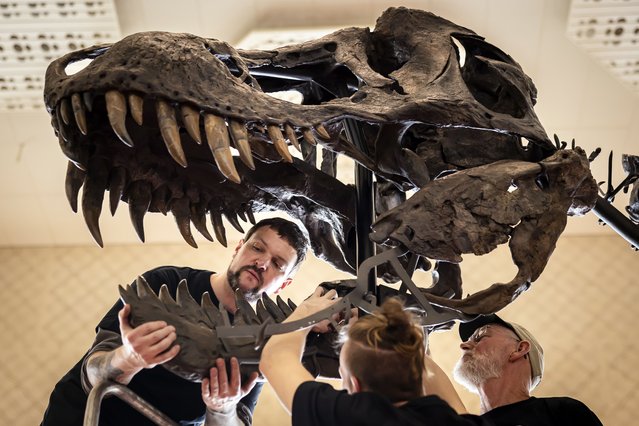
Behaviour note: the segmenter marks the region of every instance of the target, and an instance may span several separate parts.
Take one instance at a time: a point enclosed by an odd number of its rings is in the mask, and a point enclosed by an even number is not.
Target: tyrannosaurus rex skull
[[[422,186],[444,174],[504,160],[536,162],[555,152],[533,110],[536,87],[512,58],[471,31],[427,12],[393,7],[382,14],[374,28],[347,28],[313,41],[269,51],[240,51],[221,41],[184,34],[154,32],[134,34],[113,45],[98,46],[74,52],[54,61],[46,71],[45,100],[63,152],[70,158],[66,183],[67,195],[74,211],[81,186],[83,214],[93,237],[102,245],[99,221],[104,193],[108,189],[112,214],[121,200],[128,202],[134,229],[144,241],[143,218],[146,212],[172,212],[186,241],[195,247],[190,222],[211,241],[205,218],[209,214],[217,239],[225,244],[223,214],[233,226],[242,229],[237,217],[251,220],[254,211],[283,210],[300,219],[308,229],[315,253],[343,270],[354,271],[355,190],[336,179],[332,153],[344,154],[375,173],[379,181],[389,183],[384,191],[391,200],[406,199],[400,192]],[[303,96],[301,105],[268,96],[269,91],[296,90]],[[83,59],[93,60],[86,68],[70,76],[65,72],[67,64]],[[344,127],[346,122],[354,122],[361,132],[361,143],[353,143]],[[323,146],[325,158],[320,171],[315,166],[315,144]],[[305,162],[290,155],[289,145],[302,151]]]

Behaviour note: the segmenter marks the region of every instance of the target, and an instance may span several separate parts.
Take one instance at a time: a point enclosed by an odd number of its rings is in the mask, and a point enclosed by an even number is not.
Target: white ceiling
[[[428,1],[404,1],[401,5],[428,10],[473,30],[514,57],[536,84],[539,93],[536,111],[549,136],[555,133],[568,142],[573,138],[589,152],[600,145],[605,152],[593,165],[593,174],[598,181],[605,180],[607,151],[615,149],[616,182],[620,181],[623,173],[619,161],[621,153],[639,154],[639,96],[601,67],[596,61],[569,41],[565,34],[570,0],[432,0]],[[0,246],[94,244],[80,214],[73,214],[64,196],[64,178],[67,161],[60,151],[46,112],[44,108],[36,112],[0,113]],[[235,45],[253,29],[360,26],[374,26],[375,19],[385,8],[400,4],[378,0],[240,0],[226,1],[184,0],[178,2],[167,0],[115,0],[122,36],[140,31],[159,30],[186,32],[227,41]],[[101,220],[102,233],[106,245],[139,243],[124,207],[112,219],[104,208]],[[145,220],[147,243],[183,241],[171,218],[148,214]],[[567,234],[584,234],[611,232],[596,225],[596,218],[591,214],[584,218],[570,219]],[[622,208],[628,198],[621,196],[617,204]]]

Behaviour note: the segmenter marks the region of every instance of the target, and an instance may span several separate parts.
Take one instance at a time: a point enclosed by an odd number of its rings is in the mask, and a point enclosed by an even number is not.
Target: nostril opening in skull
[[[526,83],[527,79],[515,61],[502,51],[484,41],[462,35],[457,33],[453,41],[458,43],[464,49],[465,55],[463,65],[460,61],[461,74],[473,97],[485,107],[495,112],[510,115],[516,118],[523,118],[527,111],[522,107],[528,103],[526,97],[533,100],[536,96],[536,89],[530,84]],[[455,42],[459,57],[461,62],[461,51]],[[517,85],[518,78],[525,83],[521,85]]]
[[[330,43],[325,43],[323,46],[324,49],[329,52],[335,52],[337,49],[337,43],[335,42],[328,42]]]
[[[222,54],[211,52],[211,53],[227,67],[232,75],[237,78],[241,79],[242,75],[244,75],[244,71],[238,65],[234,58],[227,54]]]
[[[87,58],[72,62],[71,62],[67,64],[64,70],[67,76],[69,76],[73,75],[86,68],[94,59],[95,58]]]

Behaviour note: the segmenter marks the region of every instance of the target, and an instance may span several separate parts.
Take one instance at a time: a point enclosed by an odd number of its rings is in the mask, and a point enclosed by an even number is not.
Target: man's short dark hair
[[[299,227],[297,224],[289,220],[277,217],[261,220],[250,228],[245,235],[244,241],[248,241],[253,234],[259,229],[265,227],[269,227],[275,231],[281,237],[285,240],[295,249],[297,256],[295,263],[292,270],[294,271],[297,267],[305,258],[309,243],[308,239],[303,231]]]

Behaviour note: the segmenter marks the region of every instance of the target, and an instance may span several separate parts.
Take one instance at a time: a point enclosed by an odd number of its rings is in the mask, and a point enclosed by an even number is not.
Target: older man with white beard
[[[463,342],[460,346],[463,353],[454,370],[455,380],[480,396],[482,416],[498,426],[504,425],[539,426],[559,425],[601,426],[602,424],[595,414],[582,402],[568,397],[536,398],[529,394],[540,383],[543,373],[543,349],[531,333],[519,324],[506,322],[494,314],[480,317],[474,321],[460,324],[459,332]]]

